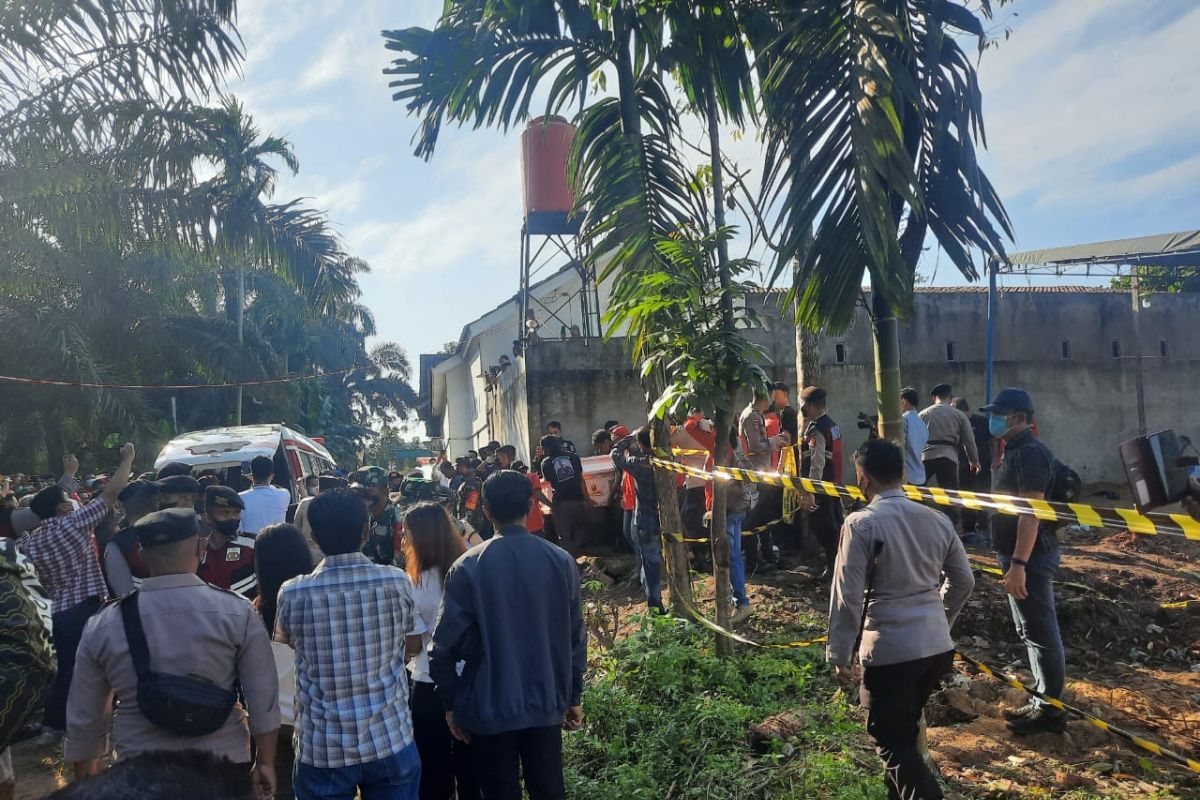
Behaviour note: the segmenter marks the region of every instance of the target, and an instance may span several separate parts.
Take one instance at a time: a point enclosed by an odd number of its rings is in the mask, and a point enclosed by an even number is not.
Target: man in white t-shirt
[[[241,531],[248,534],[256,534],[264,527],[286,521],[287,510],[291,499],[290,493],[285,489],[271,485],[274,472],[273,460],[265,456],[258,456],[251,461],[251,473],[254,485],[249,490],[239,493],[245,505],[242,515]]]

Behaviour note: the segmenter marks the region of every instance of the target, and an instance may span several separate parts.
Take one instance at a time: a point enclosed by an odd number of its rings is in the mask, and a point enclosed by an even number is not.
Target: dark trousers
[[[704,543],[693,543],[688,546],[694,558],[699,562],[708,563],[711,559],[711,545],[704,519],[706,508],[705,490],[703,486],[681,489],[680,515],[686,538],[703,539]]]
[[[457,800],[476,800],[481,796],[470,762],[469,747],[452,736],[446,723],[443,704],[436,698],[433,683],[414,681],[410,693],[410,707],[415,741],[421,761],[420,800],[452,800],[457,786]]]
[[[44,723],[47,727],[62,731],[66,729],[66,711],[68,694],[75,665],[77,651],[87,620],[102,607],[100,600],[93,597],[65,610],[52,614],[52,636],[56,652],[57,672],[44,708]]]
[[[1053,583],[1059,568],[1061,555],[1058,543],[1050,534],[1042,534],[1051,537],[1044,542],[1039,542],[1029,557],[1025,572],[1027,597],[1021,601],[1008,594],[1011,612],[1018,634],[1026,646],[1035,689],[1051,697],[1062,699],[1065,686],[1065,653],[1057,617]],[[1012,563],[1010,555],[996,554],[1000,567],[1007,573]]]
[[[530,800],[563,800],[566,796],[563,772],[561,726],[551,726],[524,729],[493,735],[472,735],[470,755],[483,800],[522,800],[521,779],[523,773],[525,789]]]
[[[844,516],[844,511],[839,498],[817,494],[815,498],[817,507],[809,516],[809,525],[814,537],[824,552],[826,566],[832,568],[836,559]]]
[[[278,800],[293,800],[295,796],[292,784],[292,774],[294,769],[295,755],[293,737],[294,729],[292,725],[282,724],[277,735],[277,746],[275,764],[277,784],[274,797]]]
[[[981,472],[977,474],[971,472],[969,466],[964,460],[959,469],[959,487],[964,490],[991,492],[991,478],[989,465],[985,463]],[[963,533],[977,532],[986,536],[988,532],[988,512],[983,510],[976,510],[960,508]]]
[[[942,677],[952,669],[954,652],[948,652],[912,661],[882,666],[865,667],[863,685],[860,691],[860,703],[868,710],[867,730],[876,743],[877,752],[885,763],[885,779],[889,800],[941,800],[943,794],[935,776],[918,752],[919,721],[925,704]]]
[[[943,489],[957,490],[960,486],[959,479],[959,467],[955,460],[945,457],[928,459],[924,461],[927,479],[925,485],[926,487],[933,485],[935,481],[937,486]],[[934,507],[947,515],[953,523],[958,523],[959,519],[958,506],[939,506]]]
[[[574,557],[578,557],[581,553],[587,522],[587,511],[586,500],[563,500],[553,503],[552,508],[552,514],[554,529],[560,540],[562,547]]]
[[[746,565],[752,569],[760,563],[775,561],[775,552],[773,530],[782,516],[783,504],[783,487],[761,484],[759,487],[758,500],[743,522],[743,530],[752,530],[765,524],[774,522],[770,529],[761,532],[754,536],[746,537],[743,541]]]

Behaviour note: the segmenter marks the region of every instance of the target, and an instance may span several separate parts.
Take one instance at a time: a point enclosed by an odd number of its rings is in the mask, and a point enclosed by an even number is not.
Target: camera
[[[857,428],[868,431],[868,438],[873,439],[878,438],[879,419],[879,415],[869,415],[864,412],[857,412]]]

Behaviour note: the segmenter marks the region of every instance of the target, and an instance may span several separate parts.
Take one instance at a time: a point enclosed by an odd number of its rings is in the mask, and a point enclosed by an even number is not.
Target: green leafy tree
[[[784,0],[756,5],[743,25],[761,82],[763,133],[767,149],[764,206],[777,210],[774,229],[777,245],[771,280],[792,274],[790,297],[802,326],[842,329],[851,321],[864,275],[869,275],[876,354],[877,407],[885,437],[903,440],[898,399],[900,386],[897,314],[910,311],[915,270],[927,234],[931,234],[966,279],[980,276],[973,249],[988,257],[1003,257],[1003,237],[1013,234],[1000,198],[978,165],[976,143],[983,140],[982,101],[974,66],[954,36],[960,32],[986,42],[981,18],[955,0],[869,0],[821,3]],[[979,4],[984,17],[991,17],[991,2]]]

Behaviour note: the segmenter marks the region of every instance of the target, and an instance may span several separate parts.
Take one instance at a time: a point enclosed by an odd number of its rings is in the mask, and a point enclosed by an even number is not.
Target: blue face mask
[[[1006,416],[994,414],[989,414],[988,423],[989,431],[992,436],[997,439],[1002,438],[1008,429]]]

